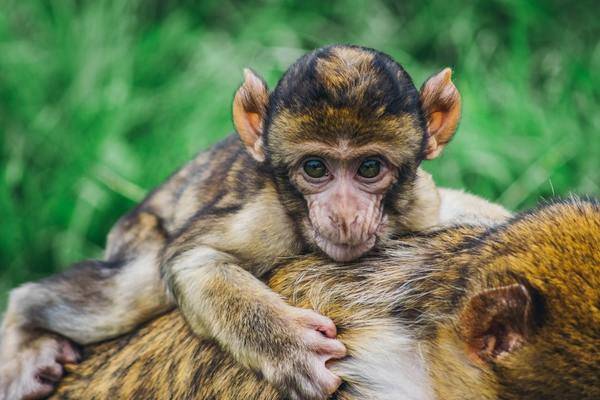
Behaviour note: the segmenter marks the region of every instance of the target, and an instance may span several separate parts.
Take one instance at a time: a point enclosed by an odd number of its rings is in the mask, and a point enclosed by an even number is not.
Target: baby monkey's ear
[[[265,156],[262,137],[264,122],[269,95],[267,86],[263,79],[247,67],[244,71],[244,82],[236,92],[233,103],[233,117],[235,128],[250,154],[258,161],[261,162],[265,160]]]
[[[519,283],[483,291],[470,298],[459,316],[459,334],[466,345],[469,356],[484,362],[494,360],[503,355],[511,353],[520,348],[529,337],[534,327],[536,317],[531,292],[525,285]]]
[[[423,108],[427,122],[427,126],[429,137],[426,150],[426,158],[431,159],[435,158],[440,154],[447,143],[451,140],[456,130],[460,118],[461,108],[461,100],[459,92],[451,80],[452,72],[451,68],[446,68],[428,79],[421,88],[420,95]]]

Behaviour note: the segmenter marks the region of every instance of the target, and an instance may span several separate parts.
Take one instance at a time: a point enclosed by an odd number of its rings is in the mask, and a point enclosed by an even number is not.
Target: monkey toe
[[[63,374],[63,369],[61,365],[56,363],[41,367],[37,370],[36,377],[37,380],[44,385],[47,384],[53,384],[57,382],[62,378]]]
[[[81,352],[77,345],[67,340],[62,340],[59,344],[59,351],[56,359],[59,363],[64,364],[74,364],[78,363],[81,359]]]
[[[54,384],[41,382],[40,380],[37,380],[35,384],[28,385],[28,390],[22,394],[21,399],[26,400],[33,400],[42,399],[47,397],[53,392],[54,388]]]

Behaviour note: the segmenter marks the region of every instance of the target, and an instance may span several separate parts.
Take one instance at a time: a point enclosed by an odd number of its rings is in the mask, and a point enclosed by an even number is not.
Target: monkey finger
[[[320,378],[321,384],[326,394],[329,395],[333,394],[338,388],[342,382],[341,378],[334,374],[332,372],[325,368]]]
[[[320,343],[315,350],[320,354],[328,357],[327,360],[333,358],[337,359],[345,357],[347,354],[347,350],[343,343],[338,340],[328,339],[325,341]]]
[[[304,338],[306,343],[311,350],[319,354],[326,355],[330,356],[334,358],[340,358],[345,356],[347,352],[346,348],[342,342],[338,340],[324,337],[316,331],[309,331]]]
[[[316,312],[311,310],[305,309],[298,309],[300,314],[297,320],[302,324],[310,328],[314,329],[329,338],[335,338],[337,334],[337,330],[335,325],[331,319]]]
[[[334,339],[337,335],[337,330],[335,324],[330,320],[327,317],[327,320],[329,320],[329,323],[323,323],[317,326],[316,330],[320,332],[328,338]]]

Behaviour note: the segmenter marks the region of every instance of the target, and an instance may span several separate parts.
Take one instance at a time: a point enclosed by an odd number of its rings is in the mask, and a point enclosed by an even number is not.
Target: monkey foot
[[[80,354],[76,347],[67,340],[49,336],[45,336],[34,341],[11,359],[4,362],[0,370],[0,400],[31,400],[44,398],[51,394],[64,373],[63,364],[76,363],[80,360]]]

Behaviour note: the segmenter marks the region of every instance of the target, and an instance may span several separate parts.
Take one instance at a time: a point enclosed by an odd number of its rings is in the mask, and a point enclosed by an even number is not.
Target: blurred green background
[[[0,308],[10,286],[58,271],[77,259],[100,256],[110,225],[179,165],[232,130],[230,104],[243,67],[250,66],[264,75],[272,87],[289,64],[309,49],[337,42],[367,45],[389,53],[406,67],[418,87],[427,76],[446,66],[454,67],[456,83],[463,95],[464,113],[458,134],[441,159],[425,164],[440,185],[467,189],[514,209],[529,207],[542,198],[571,193],[600,194],[600,115],[598,106],[600,97],[600,17],[596,1],[381,1],[159,1],[68,1],[0,0]]]

